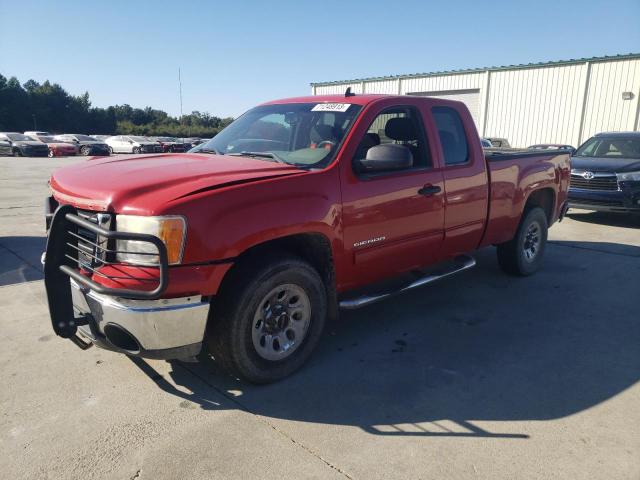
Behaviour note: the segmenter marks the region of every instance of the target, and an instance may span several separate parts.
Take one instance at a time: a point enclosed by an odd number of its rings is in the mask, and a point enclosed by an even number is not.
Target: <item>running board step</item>
[[[397,294],[419,287],[429,284],[444,278],[471,268],[475,266],[476,262],[473,257],[466,255],[462,255],[455,258],[453,264],[447,266],[440,270],[419,278],[405,286],[396,290],[353,298],[340,301],[339,305],[341,309],[352,310],[360,308],[382,300]]]

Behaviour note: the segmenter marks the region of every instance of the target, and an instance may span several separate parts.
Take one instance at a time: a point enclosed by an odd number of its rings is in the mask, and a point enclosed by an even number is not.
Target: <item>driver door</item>
[[[444,234],[444,188],[442,171],[433,164],[434,152],[428,143],[420,108],[407,99],[407,104],[400,106],[394,105],[384,108],[385,102],[377,109],[366,112],[354,137],[360,139],[357,148],[341,161],[341,179],[343,199],[344,245],[347,267],[345,289],[354,288],[403,273],[435,262],[438,258]],[[365,158],[367,150],[385,142],[402,145],[411,151],[414,165],[406,169],[378,172],[364,175],[355,171],[351,159]]]

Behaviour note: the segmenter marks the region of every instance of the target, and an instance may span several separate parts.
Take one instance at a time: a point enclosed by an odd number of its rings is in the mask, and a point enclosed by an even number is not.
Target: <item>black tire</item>
[[[132,149],[132,153],[135,154],[140,154],[141,152],[141,151],[139,147],[135,147]]]
[[[14,148],[12,152],[14,157],[21,157],[23,156],[21,150],[18,148]]]
[[[113,149],[110,145],[108,148],[109,152],[109,155],[113,155],[114,153]]]
[[[296,257],[281,255],[272,255],[268,261],[247,261],[242,265],[236,266],[225,283],[211,310],[206,340],[209,352],[217,363],[230,373],[251,383],[262,384],[274,382],[290,375],[304,364],[319,342],[327,316],[327,304],[326,289],[318,272],[307,263]],[[275,361],[263,358],[254,345],[253,332],[255,317],[263,307],[262,302],[269,293],[285,284],[294,285],[302,289],[310,302],[310,317],[305,336],[290,354],[283,359]]]
[[[80,149],[80,153],[85,156],[89,156],[91,153],[91,148],[88,146],[84,146]]]
[[[515,237],[511,241],[497,245],[497,252],[498,262],[502,270],[509,274],[519,276],[530,276],[541,268],[547,241],[548,229],[547,217],[543,209],[536,207],[526,211],[518,227]]]
[[[50,158],[54,158],[55,156],[55,155],[52,149],[49,149],[48,153],[48,157]]]

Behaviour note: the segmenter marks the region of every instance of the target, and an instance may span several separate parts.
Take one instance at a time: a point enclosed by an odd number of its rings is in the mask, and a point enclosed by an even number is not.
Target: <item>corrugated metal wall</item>
[[[566,143],[577,146],[595,133],[603,131],[640,130],[640,56],[624,59],[591,60],[522,67],[491,69],[466,73],[447,73],[312,85],[312,94],[342,94],[349,85],[355,93],[414,94],[434,94],[455,91],[459,94],[479,92],[477,97],[467,97],[479,102],[479,106],[472,106],[479,132],[486,137],[506,137],[513,146],[523,147],[537,143]],[[631,92],[632,99],[623,99],[623,92]]]

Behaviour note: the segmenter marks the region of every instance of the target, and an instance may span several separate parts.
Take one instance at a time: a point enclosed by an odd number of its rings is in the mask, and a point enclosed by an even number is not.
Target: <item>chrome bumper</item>
[[[71,287],[73,307],[77,315],[89,314],[91,319],[88,324],[78,327],[78,332],[98,346],[123,353],[145,357],[166,359],[191,357],[196,355],[201,351],[209,310],[209,302],[202,299],[200,295],[170,299],[148,300],[133,300],[102,295],[82,288],[72,280]]]

